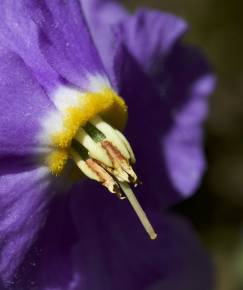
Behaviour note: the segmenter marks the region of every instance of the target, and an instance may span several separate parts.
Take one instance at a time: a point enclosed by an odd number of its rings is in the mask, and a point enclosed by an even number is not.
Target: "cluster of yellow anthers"
[[[105,87],[99,92],[90,92],[78,95],[78,102],[73,106],[69,106],[62,112],[64,116],[61,131],[54,133],[51,137],[54,150],[47,157],[48,166],[53,174],[60,175],[69,157],[74,161],[83,174],[90,178],[99,182],[103,185],[111,192],[115,194],[122,199],[126,197],[129,201],[137,214],[140,220],[152,240],[157,236],[146,215],[128,184],[137,185],[137,177],[131,166],[135,163],[135,156],[129,143],[123,134],[119,131],[124,128],[127,118],[127,108],[125,103],[111,88]]]
[[[56,133],[51,136],[52,142],[54,149],[48,156],[47,163],[50,170],[54,175],[60,175],[68,159],[70,147],[72,140],[78,132],[78,130],[86,124],[91,119],[98,115],[104,116],[108,122],[120,130],[124,128],[127,118],[127,108],[125,103],[112,89],[107,87],[100,92],[90,92],[80,95],[79,104],[66,109],[64,117],[62,131]]]

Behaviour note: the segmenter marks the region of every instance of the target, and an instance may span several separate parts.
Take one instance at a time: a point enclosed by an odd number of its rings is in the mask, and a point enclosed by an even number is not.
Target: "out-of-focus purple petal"
[[[69,197],[57,197],[51,207],[52,212],[48,218],[45,227],[40,234],[38,240],[27,256],[10,288],[12,290],[94,290],[121,290],[156,290],[160,289],[177,290],[180,284],[180,290],[211,290],[213,282],[211,264],[202,246],[196,237],[191,227],[180,218],[167,214],[162,214],[152,211],[146,212],[158,233],[158,239],[154,241],[150,240],[127,201],[120,201],[94,182],[86,181],[81,190],[77,185],[71,192]]]
[[[81,187],[83,194],[74,191],[72,211],[80,237],[80,241],[75,250],[74,261],[81,274],[80,285],[76,289],[90,290],[94,289],[99,290],[121,290],[125,289],[130,290],[160,289],[177,290],[180,284],[180,290],[199,290],[212,289],[212,269],[207,257],[191,228],[179,218],[152,212],[147,212],[158,233],[158,239],[153,242],[149,239],[127,201],[121,201],[112,196],[109,196],[105,190],[97,190],[96,184]]]
[[[153,68],[153,67],[158,65],[158,61],[165,60],[166,57],[171,51],[176,42],[178,42],[185,33],[187,29],[187,25],[185,21],[175,15],[144,9],[137,10],[136,15],[132,15],[121,24],[121,32],[123,35],[123,41],[129,51],[144,70],[149,73]]]
[[[0,48],[0,107],[2,112],[0,115],[0,159],[12,155],[12,160],[14,156],[23,155],[29,155],[38,150],[39,148],[39,141],[36,139],[41,126],[40,119],[50,110],[55,110],[54,106],[50,100],[46,95],[38,83],[30,70],[18,55],[3,48]]]
[[[158,61],[166,58],[167,54],[169,54],[176,42],[178,42],[187,30],[187,25],[185,21],[180,18],[168,13],[164,13],[156,11],[144,9],[140,9],[136,11],[135,15],[130,15],[124,10],[123,6],[117,3],[117,1],[103,1],[97,0],[89,1],[81,0],[93,38],[108,72],[112,75],[114,67],[112,61],[117,44],[117,35],[123,34],[123,42],[144,71],[148,72],[152,71],[154,66],[156,66]]]
[[[120,1],[116,1],[110,0],[106,1],[100,0],[80,0],[84,11],[85,16],[87,20],[89,27],[91,33],[95,44],[98,49],[100,55],[104,65],[112,80],[113,78],[113,62],[114,54],[116,50],[117,42],[116,36],[118,25],[125,19],[129,16],[129,14],[120,3]]]
[[[72,262],[72,249],[75,244],[77,238],[69,208],[69,197],[65,194],[59,193],[52,202],[49,209],[50,213],[46,221],[45,227],[40,231],[38,239],[29,252],[12,282],[11,290],[66,290],[83,289],[78,287],[82,273],[76,271]]]
[[[185,47],[176,47],[163,64],[163,70],[154,71],[154,77],[150,78],[122,44],[115,58],[115,73],[121,93],[128,105],[129,111],[129,118],[127,130],[127,134],[137,156],[137,171],[140,178],[143,182],[143,186],[141,186],[142,198],[148,202],[153,202],[154,205],[162,203],[165,207],[178,201],[193,193],[202,175],[204,168],[204,159],[202,150],[202,123],[207,113],[207,96],[213,89],[215,80],[205,60],[199,52]],[[176,136],[172,132],[176,132],[181,137]],[[150,191],[151,197],[146,193]],[[176,164],[174,157],[176,155]]]
[[[88,1],[84,0],[80,0],[84,12],[87,19],[88,24],[91,31],[95,35],[93,35],[95,42],[100,36],[98,33],[97,28],[101,32],[101,29],[104,29],[108,33],[113,25],[115,25],[119,23],[129,15],[128,11],[121,5],[121,1],[111,0],[92,0]],[[96,44],[102,44],[98,40]],[[102,31],[103,34],[105,31]],[[100,26],[95,26],[98,25]]]
[[[156,290],[160,289],[177,290],[180,284],[180,290],[211,290],[213,282],[212,273],[212,266],[202,246],[196,237],[191,227],[179,217],[152,211],[147,212],[158,233],[158,240],[150,241],[129,204],[127,200],[121,201],[113,196],[93,182],[86,181],[82,186],[82,191],[78,185],[71,191],[69,196],[59,196],[53,201],[50,214],[47,220],[46,225],[41,232],[37,241],[27,256],[10,288],[12,290],[94,290],[124,290]]]
[[[1,173],[7,169],[2,166],[7,166],[1,164],[0,167],[1,174],[0,179],[0,231],[0,280],[6,285],[10,284],[15,271],[22,261],[25,255],[35,240],[39,230],[44,223],[48,205],[53,193],[49,192],[49,183],[47,170],[44,168],[30,168],[26,171],[12,170],[4,175]]]
[[[201,53],[195,48],[178,45],[173,51],[165,66],[166,75],[162,73],[157,75],[157,84],[160,88],[165,90],[163,96],[170,104],[171,122],[171,126],[163,142],[166,162],[169,171],[171,175],[171,179],[176,189],[186,197],[194,192],[200,181],[205,168],[204,152],[203,145],[203,125],[208,113],[208,97],[214,89],[215,85],[215,77]]]
[[[137,156],[137,169],[144,186],[144,197],[148,191],[155,195],[149,198],[157,205],[159,199],[166,206],[192,194],[199,182],[205,166],[202,142],[202,125],[207,113],[207,97],[213,90],[215,83],[215,79],[205,59],[197,50],[179,45],[181,38],[187,29],[186,23],[181,19],[166,13],[146,10],[138,10],[134,16],[125,14],[119,13],[116,21],[109,22],[105,16],[113,13],[113,9],[123,9],[113,1],[93,1],[97,5],[89,6],[88,20],[90,24],[92,33],[100,53],[104,59],[108,58],[112,59],[107,69],[113,81],[128,105],[129,111],[129,118],[127,132]],[[102,39],[102,31],[108,37]],[[96,25],[99,21],[99,31],[96,30]]]

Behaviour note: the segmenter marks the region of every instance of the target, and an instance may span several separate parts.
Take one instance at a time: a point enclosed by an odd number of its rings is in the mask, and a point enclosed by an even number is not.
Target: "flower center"
[[[127,198],[131,204],[148,234],[153,240],[157,236],[147,217],[131,189],[130,184],[135,186],[139,183],[137,177],[131,166],[135,163],[135,156],[129,143],[125,137],[119,130],[124,128],[127,117],[127,108],[124,101],[108,86],[105,85],[97,91],[92,91],[83,93],[77,90],[64,87],[57,91],[54,97],[54,102],[61,116],[55,119],[52,115],[45,120],[44,128],[47,128],[47,140],[50,140],[50,151],[47,156],[46,161],[51,172],[55,175],[60,175],[68,159],[72,159],[84,175],[102,184],[111,192],[121,199]],[[54,130],[50,130],[53,126]],[[58,128],[56,124],[60,125]]]

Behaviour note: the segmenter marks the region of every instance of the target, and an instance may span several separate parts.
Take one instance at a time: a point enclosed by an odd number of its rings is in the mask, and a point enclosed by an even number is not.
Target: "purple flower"
[[[177,217],[158,211],[192,194],[199,182],[205,166],[202,150],[202,124],[207,112],[207,97],[214,87],[214,77],[202,56],[196,49],[186,46],[180,40],[187,28],[183,20],[171,15],[154,11],[140,10],[133,17],[114,1],[81,1],[82,9],[78,1],[39,0],[2,0],[0,4],[0,105],[2,112],[0,119],[0,283],[3,289],[26,290],[129,290],[144,289],[149,290],[164,289],[197,290],[211,289],[212,273],[207,257],[189,226]],[[127,202],[108,196],[102,187],[82,179],[81,171],[87,176],[100,182],[119,197],[127,195],[148,231],[153,238],[153,230],[135,199],[129,192],[128,183],[137,184],[137,178],[131,166],[136,162],[128,142],[120,132],[126,123],[127,115],[127,103],[129,112],[126,133],[136,154],[137,162],[136,171],[143,183],[139,188],[139,198],[158,234],[158,239],[152,242],[147,238]]]

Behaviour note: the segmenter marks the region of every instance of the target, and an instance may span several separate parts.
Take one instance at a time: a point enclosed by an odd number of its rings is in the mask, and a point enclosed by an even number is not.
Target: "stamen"
[[[111,141],[121,152],[124,157],[128,159],[130,159],[130,156],[128,151],[123,143],[119,138],[116,133],[112,126],[111,126],[100,118],[100,117],[97,116],[91,120],[90,123],[91,123],[100,131],[105,135],[107,140]]]
[[[133,165],[136,161],[135,155],[133,151],[131,146],[126,138],[120,131],[115,129],[115,131],[116,133],[124,144],[130,155],[131,162]]]
[[[95,160],[91,158],[84,160],[82,158],[74,149],[70,149],[70,153],[73,159],[77,165],[83,173],[84,174],[91,179],[97,181],[101,183],[111,192],[115,194],[120,198],[122,198],[122,195],[120,191],[119,186],[117,183],[109,173],[105,171],[101,165]]]
[[[99,177],[96,173],[92,171],[86,163],[77,152],[73,149],[72,150],[71,148],[70,153],[74,161],[83,173],[85,175],[91,179],[100,182],[100,178]]]
[[[119,180],[120,181],[124,181],[129,182],[136,183],[137,179],[137,177],[135,173],[131,167],[128,162],[118,149],[109,141],[105,140],[106,141],[102,141],[101,143],[104,149],[105,149],[112,160],[114,168],[115,169],[117,173],[117,177]]]
[[[88,121],[84,127],[84,129],[91,137],[96,143],[103,141],[106,137],[105,135],[89,122]]]
[[[116,182],[110,174],[101,166],[100,166],[98,162],[90,158],[86,160],[86,163],[91,170],[96,173],[99,178],[101,183],[111,192],[116,194],[117,196],[121,197],[121,195],[118,184]]]
[[[83,128],[80,128],[75,138],[78,142],[84,146],[88,151],[90,156],[98,160],[103,163],[107,166],[112,167],[112,163],[109,157],[106,152],[102,147],[100,143],[96,143],[84,130]]]
[[[157,237],[157,235],[147,217],[145,213],[142,208],[133,192],[130,187],[126,182],[119,182],[119,184],[124,193],[131,204],[138,217],[140,220],[146,231],[152,240],[156,239]]]

